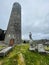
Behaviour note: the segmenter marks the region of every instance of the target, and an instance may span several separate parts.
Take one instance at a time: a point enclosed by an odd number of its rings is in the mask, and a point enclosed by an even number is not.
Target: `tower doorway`
[[[14,39],[10,39],[10,41],[9,45],[12,46],[14,45]]]

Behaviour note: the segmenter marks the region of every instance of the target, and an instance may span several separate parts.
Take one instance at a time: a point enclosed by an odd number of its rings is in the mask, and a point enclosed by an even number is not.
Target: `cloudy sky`
[[[49,0],[0,0],[0,28],[6,30],[7,28],[8,23],[9,21],[10,15],[12,8],[13,3],[15,2],[19,2],[21,5],[21,10],[22,16],[21,20],[22,30],[22,38],[25,39],[29,39],[29,35],[28,37],[30,31],[31,33],[32,31],[32,38],[35,39],[49,39]]]

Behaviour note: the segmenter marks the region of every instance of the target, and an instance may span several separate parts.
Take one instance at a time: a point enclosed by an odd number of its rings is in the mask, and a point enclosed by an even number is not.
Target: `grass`
[[[0,46],[0,50],[1,50],[6,47],[1,45]]]
[[[2,58],[0,56],[0,65],[18,65],[18,58],[20,53],[22,53],[24,60],[26,65],[49,65],[49,54],[47,55],[43,55],[36,52],[32,52],[28,50],[30,49],[27,48],[29,48],[29,44],[23,44],[19,45],[16,45],[13,49],[6,57]]]

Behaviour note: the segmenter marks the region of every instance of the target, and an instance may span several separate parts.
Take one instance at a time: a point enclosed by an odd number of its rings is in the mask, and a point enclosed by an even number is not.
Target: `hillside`
[[[5,57],[0,57],[0,65],[44,65],[49,65],[49,55],[43,55],[36,52],[29,51],[28,47],[29,49],[29,44],[23,44],[19,45],[16,45],[10,53]],[[20,55],[22,58],[20,59],[23,59],[22,64],[21,63],[21,60],[19,59]],[[19,64],[19,63],[20,63],[20,64]]]

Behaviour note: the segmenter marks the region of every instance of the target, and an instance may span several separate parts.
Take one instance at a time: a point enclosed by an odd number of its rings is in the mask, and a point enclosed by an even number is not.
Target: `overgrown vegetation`
[[[0,50],[1,50],[7,46],[4,46],[0,45]]]
[[[19,45],[16,45],[10,53],[5,57],[0,57],[0,65],[18,65],[18,59],[19,53],[23,53],[22,54],[24,58],[25,64],[28,65],[49,65],[49,54],[47,54],[43,55],[36,52],[30,51],[29,50],[29,44],[23,44]]]

